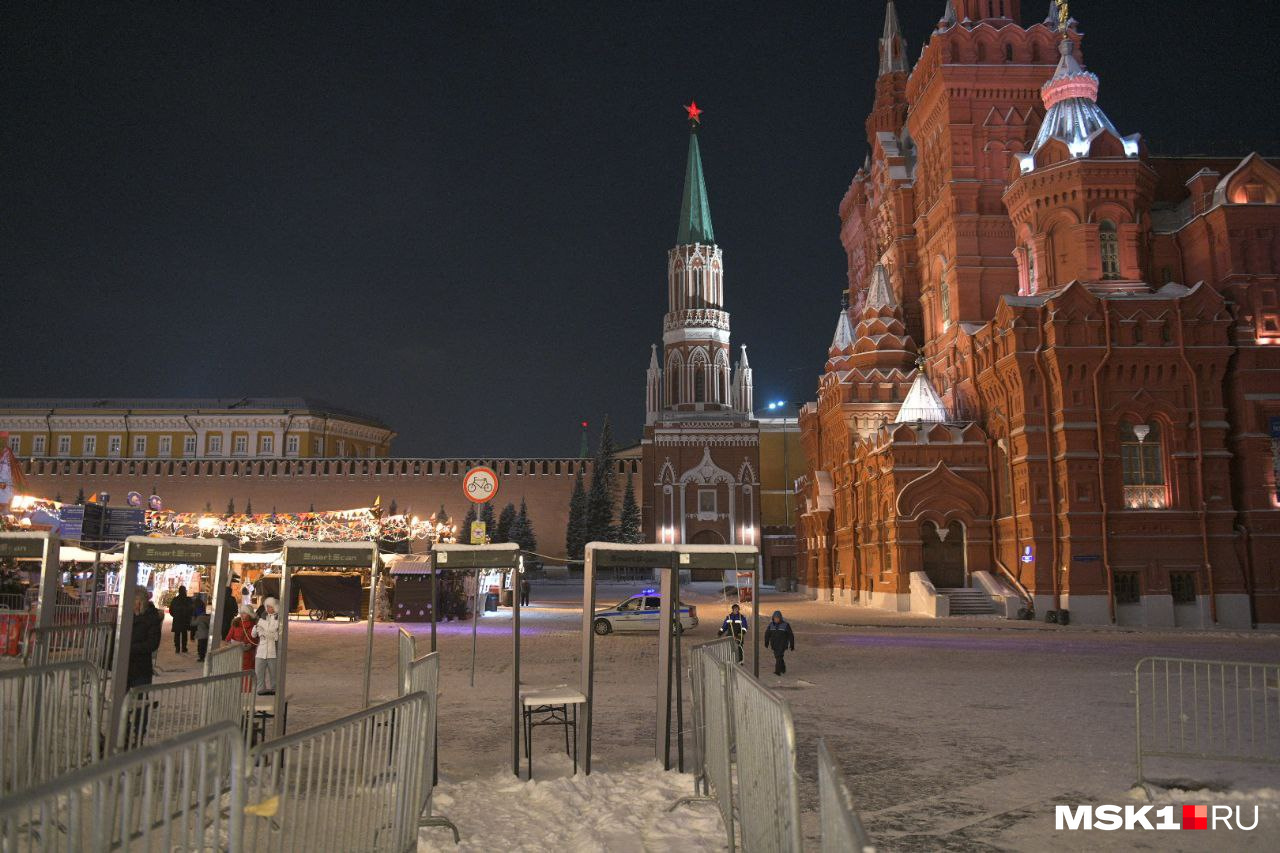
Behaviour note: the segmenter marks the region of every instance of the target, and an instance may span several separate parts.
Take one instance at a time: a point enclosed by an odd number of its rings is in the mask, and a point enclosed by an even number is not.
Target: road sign
[[[486,532],[487,523],[480,521],[472,521],[470,528],[470,544],[475,545],[485,544]]]
[[[498,475],[490,467],[478,466],[467,471],[463,478],[463,487],[464,495],[471,501],[475,503],[484,503],[496,497],[499,486]]]

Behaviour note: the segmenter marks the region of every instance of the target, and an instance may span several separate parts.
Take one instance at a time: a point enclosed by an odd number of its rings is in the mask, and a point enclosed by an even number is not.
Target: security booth
[[[110,684],[109,732],[116,732],[127,691],[128,663],[133,627],[133,604],[138,584],[139,566],[144,564],[161,565],[183,564],[214,567],[214,592],[210,613],[211,625],[219,625],[226,597],[219,592],[230,582],[227,543],[221,539],[199,539],[176,537],[129,536],[126,540],[118,582],[119,594],[114,661]],[[218,631],[210,631],[209,652],[215,650],[221,639]]]
[[[476,578],[485,570],[499,570],[513,573],[513,587],[519,584],[519,573],[523,571],[518,545],[511,543],[483,545],[472,545],[436,543],[431,553],[434,569],[431,573],[431,650],[436,652],[437,636],[437,620],[439,597],[439,574],[444,571],[462,571],[473,573]],[[517,594],[513,597],[512,658],[513,774],[519,775],[522,716],[520,685],[520,602]],[[477,587],[476,603],[472,610],[472,686],[474,686],[477,622],[481,596]]]
[[[273,729],[272,738],[283,737],[286,720],[289,616],[287,603],[291,601],[294,570],[307,568],[349,570],[369,570],[371,577],[371,602],[377,602],[382,581],[380,556],[376,542],[332,542],[297,540],[288,540],[283,545],[279,603],[280,627],[276,679],[276,691],[272,704]],[[371,605],[368,610],[362,698],[362,708],[369,707],[374,628],[377,607]]]
[[[38,607],[36,621],[37,627],[50,627],[53,623],[59,588],[60,565],[59,560],[60,539],[52,531],[20,531],[0,533],[0,557],[29,562],[36,560],[39,564]]]
[[[581,692],[585,695],[584,716],[577,732],[585,772],[590,774],[593,709],[596,594],[597,571],[608,568],[646,566],[660,573],[660,597],[655,742],[655,755],[666,769],[671,769],[673,686],[676,694],[675,716],[682,717],[681,646],[678,627],[680,572],[687,570],[710,570],[751,573],[751,611],[756,614],[759,600],[760,556],[758,547],[739,545],[697,545],[592,543],[585,547],[583,601],[583,642],[581,664]],[[754,675],[758,677],[761,631],[758,618],[751,627],[752,641],[751,663]],[[682,738],[682,728],[678,724],[675,729],[677,737]]]

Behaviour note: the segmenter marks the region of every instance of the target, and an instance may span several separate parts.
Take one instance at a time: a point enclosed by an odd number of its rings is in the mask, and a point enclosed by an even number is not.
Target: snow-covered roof
[[[949,419],[945,405],[929,380],[923,369],[919,369],[912,385],[895,418],[894,423],[928,422],[933,423],[944,423]]]

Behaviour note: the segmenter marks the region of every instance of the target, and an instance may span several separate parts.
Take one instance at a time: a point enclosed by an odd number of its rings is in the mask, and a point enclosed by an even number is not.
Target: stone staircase
[[[938,588],[937,593],[949,597],[949,612],[951,616],[996,616],[997,612],[994,603],[982,589],[974,588]]]

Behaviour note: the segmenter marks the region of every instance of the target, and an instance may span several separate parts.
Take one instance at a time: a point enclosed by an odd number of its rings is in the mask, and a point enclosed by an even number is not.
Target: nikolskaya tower
[[[731,367],[730,316],[725,307],[724,255],[714,235],[698,137],[702,112],[694,102],[685,108],[691,125],[676,245],[667,252],[668,312],[664,315],[661,362],[656,343],[652,348],[647,375],[645,453],[646,484],[644,502],[645,528],[649,541],[759,544],[759,424],[753,417],[753,384],[745,345],[735,366]]]

